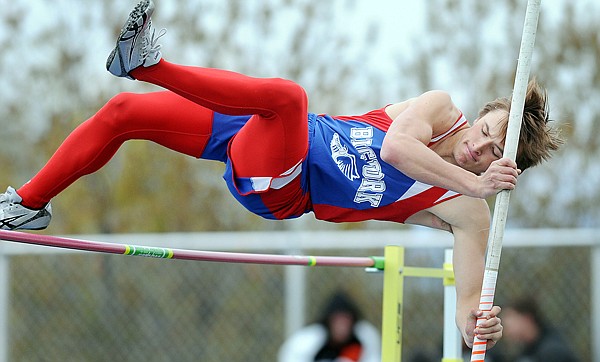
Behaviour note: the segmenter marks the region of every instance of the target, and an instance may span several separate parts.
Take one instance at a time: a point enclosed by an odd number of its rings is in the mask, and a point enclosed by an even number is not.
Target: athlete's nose
[[[474,153],[479,156],[482,154],[485,149],[490,147],[493,141],[485,139],[481,139],[474,142],[472,146],[472,149]]]

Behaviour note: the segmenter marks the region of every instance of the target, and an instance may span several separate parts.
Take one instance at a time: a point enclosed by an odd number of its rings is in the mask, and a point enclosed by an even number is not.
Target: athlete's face
[[[501,158],[503,154],[504,144],[504,135],[502,132],[502,125],[506,122],[508,114],[504,111],[499,110],[495,110],[478,119],[474,122],[473,126],[463,133],[461,138],[455,147],[453,152],[456,162],[459,166],[476,174],[480,174],[486,171],[492,162]]]

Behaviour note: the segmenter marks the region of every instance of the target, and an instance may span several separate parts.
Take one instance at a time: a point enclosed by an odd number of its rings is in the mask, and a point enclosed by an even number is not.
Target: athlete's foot
[[[119,77],[126,77],[130,79],[135,79],[129,74],[132,70],[140,66],[148,67],[157,64],[161,58],[160,46],[156,41],[166,33],[165,29],[160,30],[157,35],[155,28],[152,25],[151,17],[154,11],[154,3],[150,0],[141,0],[132,11],[123,27],[119,36],[115,47],[108,57],[106,65],[108,71],[112,74]]]
[[[51,220],[52,212],[50,202],[43,209],[31,209],[21,205],[22,199],[12,187],[8,187],[5,193],[0,194],[0,229],[9,230],[21,229],[38,230],[46,228]]]

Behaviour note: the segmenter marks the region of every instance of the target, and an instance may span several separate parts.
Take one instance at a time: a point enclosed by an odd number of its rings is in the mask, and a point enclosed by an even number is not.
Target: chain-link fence
[[[9,288],[8,359],[14,361],[276,361],[278,349],[285,339],[285,266],[233,264],[156,259],[85,253],[61,253],[54,254],[10,256]],[[590,247],[511,248],[504,249],[497,296],[498,303],[529,295],[541,297],[543,311],[568,341],[583,361],[591,361],[590,320]],[[405,282],[403,361],[410,361],[418,352],[441,360],[443,289],[441,279],[409,278]],[[383,274],[367,273],[360,268],[306,267],[306,323],[312,322],[318,317],[327,298],[336,290],[345,290],[355,299],[365,318],[380,329],[383,280]],[[411,266],[442,267],[443,249],[410,249],[406,253],[406,264]],[[383,248],[354,250],[306,250],[307,254],[360,256],[383,255]],[[512,347],[504,340],[496,347],[510,351]]]

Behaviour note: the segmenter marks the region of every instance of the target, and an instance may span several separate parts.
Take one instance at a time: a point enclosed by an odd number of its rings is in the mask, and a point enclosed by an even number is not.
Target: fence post
[[[598,302],[600,299],[600,245],[596,244],[591,246],[592,251],[591,262],[591,278],[590,282],[591,294],[591,337],[591,352],[593,361],[600,361],[600,307]]]
[[[4,242],[0,246],[0,362],[8,362],[9,348],[9,335],[8,331],[9,329],[9,310],[10,306],[9,301],[10,279],[9,274],[10,270],[9,266],[10,258],[4,251]]]
[[[306,267],[301,266],[287,265],[285,268],[285,294],[284,298],[285,328],[286,337],[304,326],[306,310]]]

